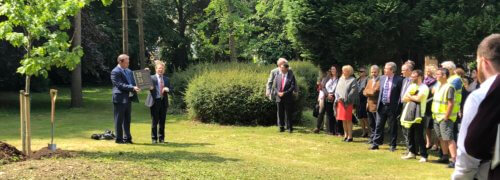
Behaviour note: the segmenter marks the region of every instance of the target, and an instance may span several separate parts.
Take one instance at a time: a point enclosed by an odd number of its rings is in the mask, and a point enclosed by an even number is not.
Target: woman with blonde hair
[[[336,90],[335,94],[336,98],[334,103],[336,112],[336,119],[342,121],[344,132],[344,141],[349,142],[353,142],[352,131],[353,127],[352,118],[352,113],[354,105],[358,103],[359,96],[358,95],[358,87],[356,79],[353,75],[353,69],[351,65],[346,65],[342,67],[342,75],[338,81]]]

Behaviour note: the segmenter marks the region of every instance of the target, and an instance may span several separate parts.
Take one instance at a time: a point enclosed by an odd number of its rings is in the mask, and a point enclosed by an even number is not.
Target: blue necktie
[[[389,101],[389,95],[390,97],[389,92],[390,91],[389,82],[393,79],[389,77],[388,77],[384,84],[384,88],[383,92],[382,101],[383,104],[387,104],[391,101]]]

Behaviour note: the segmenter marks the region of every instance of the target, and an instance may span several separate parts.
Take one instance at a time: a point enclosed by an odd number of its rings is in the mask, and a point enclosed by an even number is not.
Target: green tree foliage
[[[424,42],[425,52],[436,56],[442,59],[450,59],[464,63],[464,60],[470,60],[463,55],[475,55],[477,44],[486,36],[492,33],[496,33],[500,32],[500,2],[496,1],[471,1],[461,0],[457,1],[445,0],[436,1],[426,0],[419,3],[420,8],[426,8],[432,11],[428,16],[423,18],[422,22],[419,27],[420,32],[419,34],[422,38]]]
[[[196,46],[196,53],[197,57],[204,61],[209,61],[230,60],[232,55],[239,59],[250,59],[251,55],[247,52],[248,43],[252,29],[254,29],[253,25],[248,22],[248,18],[254,11],[256,0],[213,0],[205,10],[204,20],[198,24],[196,33],[197,37]]]
[[[284,0],[270,0],[268,1],[259,1],[255,8],[257,13],[250,17],[249,22],[254,25],[255,29],[253,30],[251,36],[254,37],[250,39],[248,49],[247,51],[253,55],[253,61],[257,63],[263,63],[274,64],[279,57],[283,57],[289,59],[296,59],[296,51],[293,47],[291,41],[287,38],[286,29],[286,13],[284,7]]]
[[[25,1],[9,0],[2,0],[0,7],[0,16],[4,16],[8,18],[0,23],[0,39],[7,41],[15,47],[23,47],[27,52],[20,61],[21,65],[17,70],[18,73],[27,75],[27,80],[26,91],[29,91],[29,77],[35,75],[35,76],[42,75],[47,78],[51,66],[73,68],[78,64],[83,53],[81,47],[70,48],[71,46],[70,39],[65,30],[69,29],[71,25],[69,18],[77,13],[80,9],[86,5],[87,1],[75,0],[29,0]],[[109,4],[111,0],[103,0],[103,3]]]

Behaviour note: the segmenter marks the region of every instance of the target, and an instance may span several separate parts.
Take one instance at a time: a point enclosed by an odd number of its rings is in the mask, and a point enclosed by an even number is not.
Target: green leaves
[[[89,3],[89,0],[28,0],[24,1],[14,0],[4,0],[0,5],[0,16],[4,16],[8,19],[0,23],[0,39],[8,41],[15,47],[24,47],[26,53],[21,61],[21,67],[17,68],[17,72],[29,76],[36,75],[34,76],[42,75],[46,77],[52,66],[61,67],[65,67],[71,70],[80,62],[80,59],[83,55],[83,51],[80,46],[72,49],[70,39],[66,32],[71,26],[70,18],[79,12],[85,5]],[[111,0],[102,0],[103,4],[108,5],[113,1]]]

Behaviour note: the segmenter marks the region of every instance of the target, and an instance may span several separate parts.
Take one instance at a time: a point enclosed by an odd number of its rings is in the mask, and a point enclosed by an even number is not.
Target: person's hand
[[[333,96],[334,95],[330,94],[328,96],[329,101],[333,101]]]
[[[270,96],[270,92],[268,91],[266,91],[266,96]]]
[[[278,95],[280,97],[281,97],[285,94],[283,92],[279,92]]]
[[[153,90],[154,88],[154,86],[150,86],[150,90]]]
[[[149,71],[151,70],[148,68],[144,68],[144,70]]]
[[[164,87],[163,92],[167,92],[168,93],[169,92],[169,88],[168,87]]]
[[[141,89],[136,86],[132,87],[134,88],[134,91],[139,92],[140,92]]]

